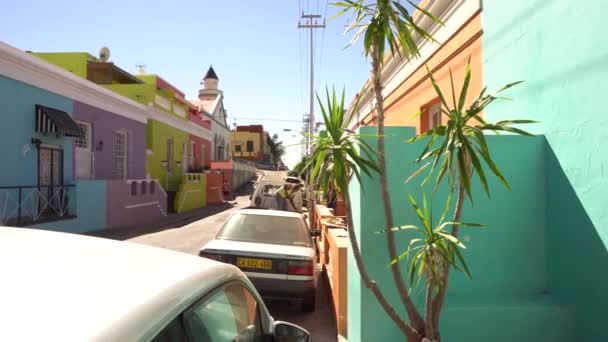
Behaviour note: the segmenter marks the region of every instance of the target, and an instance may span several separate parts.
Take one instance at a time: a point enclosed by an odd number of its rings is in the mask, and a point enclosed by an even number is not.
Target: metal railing
[[[33,224],[71,218],[75,217],[75,185],[54,185],[52,186],[0,186],[0,224],[10,226],[25,226]]]

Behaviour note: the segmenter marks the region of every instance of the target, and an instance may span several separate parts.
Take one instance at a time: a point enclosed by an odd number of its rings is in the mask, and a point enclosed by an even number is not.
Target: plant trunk
[[[433,305],[433,297],[434,283],[432,278],[427,276],[427,280],[428,280],[426,296],[425,305],[426,309],[425,316],[425,337],[435,341],[435,333]]]
[[[376,282],[369,277],[364,263],[361,254],[353,224],[353,218],[350,200],[350,197],[348,189],[343,189],[343,195],[347,211],[347,217],[348,235],[351,249],[353,253],[357,268],[363,282],[364,286],[370,290],[389,317],[391,318],[406,337],[408,342],[418,342],[422,339],[422,335],[414,328],[401,319],[395,309],[391,306],[378,287]]]
[[[439,326],[440,316],[446,293],[448,285],[450,269],[449,265],[448,265],[444,276],[443,285],[433,301],[432,307],[433,313],[433,324],[436,328]],[[461,182],[458,189],[457,200],[453,217],[453,222],[459,222],[461,217],[465,194],[464,183]],[[459,230],[459,225],[455,224],[452,227],[452,236],[457,237]],[[437,341],[441,337],[437,333]]]
[[[382,197],[386,220],[387,236],[387,244],[390,261],[395,260],[397,256],[394,233],[390,228],[394,227],[393,217],[390,196],[388,189],[387,181],[384,138],[384,111],[381,80],[381,70],[380,51],[375,47],[372,52],[372,74],[373,86],[376,102],[377,126],[378,164]],[[391,265],[392,275],[399,295],[414,329],[418,331],[424,331],[425,323],[410,297],[404,282],[398,262]]]

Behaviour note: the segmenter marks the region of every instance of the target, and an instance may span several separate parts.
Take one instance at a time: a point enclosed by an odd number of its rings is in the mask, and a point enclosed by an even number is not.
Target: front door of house
[[[39,206],[39,210],[44,211],[51,209],[50,207],[55,205],[52,200],[58,197],[53,195],[62,190],[61,188],[63,184],[63,152],[58,146],[41,146],[38,151],[38,182],[40,194]]]
[[[93,178],[92,165],[93,159],[93,155],[91,146],[92,140],[91,141],[92,132],[90,123],[78,122],[78,124],[83,134],[82,137],[77,138],[74,140],[75,152],[75,164],[76,178],[83,179],[88,179]]]

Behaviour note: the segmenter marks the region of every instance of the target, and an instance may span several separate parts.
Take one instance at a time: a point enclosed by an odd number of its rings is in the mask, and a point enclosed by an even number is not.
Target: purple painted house
[[[5,89],[0,99],[6,109],[7,121],[11,123],[0,136],[0,140],[10,153],[4,153],[13,168],[1,174],[0,202],[9,214],[0,213],[0,223],[76,233],[133,226],[145,226],[166,216],[167,195],[156,180],[146,179],[146,138],[149,107],[115,93],[102,86],[105,81],[115,84],[143,82],[110,63],[104,63],[84,58],[81,65],[90,73],[85,77],[77,77],[63,66],[49,63],[33,54],[27,53],[0,42],[0,88]],[[38,105],[48,106],[48,114],[38,110]]]
[[[82,138],[76,139],[74,143],[74,174],[77,179],[145,179],[146,141],[146,124],[145,117],[137,120],[118,115],[108,111],[75,101],[74,106],[74,118],[85,134]]]
[[[135,112],[127,117],[83,103],[74,101],[74,118],[84,133],[82,138],[74,140],[74,174],[77,179],[87,179],[105,182],[106,194],[106,228],[117,228],[149,224],[166,215],[166,194],[158,183],[153,180],[146,180],[146,117]]]

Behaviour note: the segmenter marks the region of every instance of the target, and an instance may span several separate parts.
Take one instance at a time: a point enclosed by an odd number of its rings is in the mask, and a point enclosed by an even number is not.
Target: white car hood
[[[279,258],[284,257],[310,259],[315,257],[315,252],[313,248],[306,246],[292,246],[272,244],[256,243],[216,239],[210,241],[200,249],[210,252],[216,251],[219,252],[228,252],[233,255],[263,255],[276,257]]]

